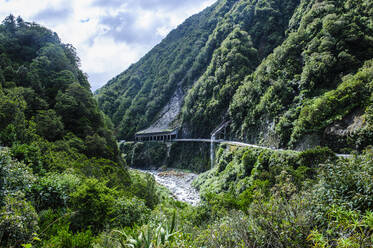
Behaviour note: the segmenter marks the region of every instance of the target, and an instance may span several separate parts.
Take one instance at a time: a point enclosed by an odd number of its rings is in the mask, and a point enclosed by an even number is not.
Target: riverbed
[[[177,200],[188,203],[194,206],[198,205],[200,202],[200,196],[198,191],[191,185],[193,181],[198,175],[193,173],[184,172],[173,170],[162,171],[150,170],[139,170],[145,173],[149,173],[153,175],[157,183],[164,186],[170,190],[174,198]]]

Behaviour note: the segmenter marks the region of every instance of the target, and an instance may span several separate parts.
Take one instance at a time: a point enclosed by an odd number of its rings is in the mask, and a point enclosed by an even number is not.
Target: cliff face
[[[185,137],[208,137],[211,131],[224,120],[232,120],[229,137],[240,140],[274,146],[300,148],[322,144],[338,149],[348,147],[360,149],[367,145],[372,134],[371,127],[371,63],[373,57],[372,16],[372,2],[367,0],[361,1],[354,0],[314,1],[239,0],[218,2],[201,13],[190,18],[171,33],[158,45],[137,63],[111,81],[98,92],[99,105],[112,119],[119,137],[131,140],[135,132],[148,127],[166,127],[181,126]],[[346,122],[353,113],[358,113],[360,122],[352,128]],[[338,139],[330,138],[337,135]]]

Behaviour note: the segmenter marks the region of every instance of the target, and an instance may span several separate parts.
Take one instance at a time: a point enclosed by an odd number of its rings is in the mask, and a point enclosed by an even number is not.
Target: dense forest
[[[27,247],[89,247],[94,237],[110,226],[129,226],[135,223],[141,223],[143,218],[154,206],[158,200],[152,178],[129,173],[125,162],[120,155],[116,141],[112,133],[110,120],[98,109],[85,74],[79,68],[79,59],[74,48],[70,45],[61,43],[57,34],[35,23],[29,23],[10,15],[3,22],[0,27],[0,247],[19,247],[23,244]]]
[[[327,145],[335,151],[354,149],[363,150],[368,144],[373,135],[369,116],[371,103],[371,88],[369,84],[370,61],[373,57],[372,14],[372,1],[307,1],[221,0],[199,14],[190,18],[167,36],[164,40],[144,57],[97,92],[100,107],[113,121],[117,137],[132,140],[135,132],[150,126],[159,119],[160,110],[171,101],[174,92],[183,91],[182,106],[176,119],[170,123],[170,127],[181,127],[184,137],[207,137],[223,121],[231,120],[229,139],[270,146],[302,149],[319,145]],[[361,78],[367,73],[368,78]]]
[[[369,0],[220,0],[200,13],[189,18],[139,61],[92,95],[86,75],[79,69],[80,62],[75,49],[72,45],[62,43],[57,34],[41,26],[10,15],[0,25],[0,247],[109,248],[179,248],[256,247],[271,248],[306,247],[323,248],[346,247],[367,248],[373,246],[373,3]],[[231,120],[228,135],[230,139],[289,149],[275,149],[244,147],[228,144],[217,145],[213,169],[210,159],[210,144],[146,142],[127,142],[118,146],[116,139],[132,139],[135,132],[153,125],[160,117],[160,113],[176,94],[181,104],[177,117],[169,121],[169,127],[180,127],[183,137],[206,137],[223,121]],[[167,189],[156,183],[154,177],[128,167],[158,168],[165,170],[169,167],[201,173],[192,184],[200,191],[201,201],[197,207],[175,200]],[[351,153],[349,156],[337,156],[335,152]]]

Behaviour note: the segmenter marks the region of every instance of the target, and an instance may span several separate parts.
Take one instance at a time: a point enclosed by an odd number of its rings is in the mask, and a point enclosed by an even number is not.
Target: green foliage
[[[372,212],[368,212],[364,215],[362,215],[358,212],[353,210],[348,210],[342,207],[332,205],[327,215],[328,226],[326,230],[322,232],[316,229],[314,229],[306,239],[313,242],[313,247],[317,248],[336,247],[371,247],[373,244],[372,224],[373,216]]]
[[[101,158],[93,158],[89,159],[79,160],[76,166],[84,176],[88,177],[92,177],[103,180],[111,179],[107,182],[107,186],[112,188],[123,189],[127,189],[127,187],[131,185],[131,178],[128,171],[125,167],[110,160],[105,159]]]
[[[57,231],[57,235],[51,237],[43,247],[47,247],[53,248],[51,247],[62,248],[84,248],[91,247],[91,243],[93,242],[94,238],[92,232],[89,230],[82,232],[73,233],[70,229],[69,231],[69,225],[64,225]]]
[[[258,188],[251,196],[251,200],[242,211],[231,210],[223,214],[223,217],[217,219],[205,229],[196,234],[195,243],[199,247],[203,246],[212,247],[307,247],[306,239],[308,234],[313,226],[314,220],[309,202],[311,198],[309,193],[304,194],[296,193],[296,188],[292,183],[293,179],[284,170],[277,178],[278,182],[271,190],[271,196],[267,197],[262,193],[262,189]],[[217,204],[216,208],[220,207]]]
[[[135,197],[131,199],[127,199],[123,197],[118,199],[113,207],[113,211],[112,215],[115,217],[111,221],[113,222],[113,226],[119,227],[132,226],[135,224],[140,225],[145,223],[149,215],[150,211],[146,206],[143,200],[138,199],[140,198]]]
[[[181,124],[185,135],[196,137],[207,137],[214,128],[224,120],[232,119],[229,136],[253,143],[260,143],[277,147],[293,147],[301,149],[319,145],[328,146],[337,151],[346,147],[362,150],[367,146],[372,135],[371,125],[357,126],[349,120],[351,114],[362,111],[361,122],[363,122],[371,102],[371,61],[373,54],[371,4],[368,0],[357,2],[353,0],[345,2],[339,1],[249,1],[237,0],[235,1],[220,1],[200,14],[191,18],[173,32],[158,46],[136,64],[112,80],[98,92],[99,104],[112,120],[118,131],[117,136],[127,139],[132,139],[135,132],[154,123],[159,117],[159,112],[175,94],[183,95],[182,108],[177,120],[172,122]],[[311,135],[321,140],[316,144],[307,144],[307,138]],[[197,42],[194,36],[199,31],[202,39]],[[341,128],[334,133],[328,132],[335,127]],[[202,29],[206,23],[212,24],[207,28]],[[195,46],[190,46],[192,39]],[[206,44],[200,46],[200,41]]]
[[[369,10],[362,6],[369,6],[368,0],[360,4],[343,3],[339,1],[317,3],[316,1],[302,1],[291,22],[292,31],[282,45],[276,49],[257,69],[253,74],[246,78],[245,82],[239,89],[234,97],[230,107],[230,114],[233,119],[233,126],[235,134],[244,139],[256,142],[260,139],[267,140],[271,132],[275,132],[275,145],[287,146],[289,141],[294,145],[306,134],[322,132],[330,124],[344,117],[357,107],[364,108],[366,101],[366,94],[371,95],[363,89],[369,81],[359,80],[350,81],[340,85],[337,90],[328,92],[342,82],[342,76],[355,72],[363,65],[364,61],[371,59],[373,55],[371,38],[369,30],[372,20],[368,18]],[[335,138],[322,140],[330,146],[335,142]],[[322,96],[315,100],[308,100],[315,96]]]
[[[118,192],[115,190],[107,187],[104,182],[100,182],[94,178],[86,179],[77,189],[77,190],[70,194],[72,206],[77,211],[71,220],[71,224],[74,230],[80,230],[84,229],[89,228],[96,232],[103,229],[103,227],[109,222],[109,217],[112,213],[112,208],[115,204],[116,198],[118,196]]]
[[[110,129],[112,125],[106,116],[102,114],[90,91],[86,76],[79,70],[79,60],[73,47],[62,43],[56,34],[34,23],[28,23],[10,16],[0,26],[0,192],[0,247],[90,247],[97,235],[107,228],[141,225],[146,223],[150,217],[150,211],[156,207],[160,200],[160,193],[152,176],[130,176],[125,163],[120,157],[117,144]],[[166,149],[162,148],[148,155],[159,162],[165,158]]]
[[[9,196],[11,195],[5,197],[4,206],[1,207],[0,212],[0,243],[1,247],[10,247],[19,246],[23,243],[27,243],[27,242],[32,240],[33,233],[38,232],[38,215],[33,207],[30,202],[27,202],[21,192],[17,192],[16,196]]]
[[[62,174],[50,173],[40,178],[37,183],[34,184],[32,189],[33,191],[34,203],[38,211],[48,209],[55,209],[63,207],[67,207],[70,199],[70,194],[76,191],[81,183],[81,179],[76,175],[66,172]]]
[[[321,178],[318,185],[318,190],[322,190],[318,195],[320,201],[324,202],[325,205],[329,205],[336,204],[340,206],[344,206],[364,212],[372,209],[373,205],[373,201],[372,197],[373,191],[373,186],[371,182],[371,179],[373,175],[372,156],[371,152],[367,152],[366,155],[349,160],[339,160],[334,163],[327,163],[321,168],[320,175]]]
[[[276,181],[275,176],[283,170],[285,170],[292,174],[296,175],[297,163],[298,159],[297,154],[293,152],[265,150],[257,148],[237,148],[233,146],[223,146],[218,151],[215,163],[215,167],[211,170],[200,175],[197,180],[192,183],[200,190],[202,197],[206,194],[213,194],[223,192],[230,192],[234,196],[238,197],[238,201],[243,201],[236,206],[242,205],[245,201],[250,202],[250,195],[256,190],[260,188],[267,188],[273,185]],[[226,194],[221,197],[226,197]]]
[[[30,166],[35,173],[40,173],[42,169],[42,165],[41,158],[42,157],[41,153],[40,148],[37,144],[33,143],[29,144],[31,145],[25,144],[15,144],[11,147],[11,151],[12,157],[13,157],[19,161],[21,161],[26,164]]]
[[[373,5],[370,0],[324,1],[221,0],[201,13],[190,18],[167,36],[161,44],[98,92],[98,105],[93,98],[86,77],[79,68],[79,60],[73,47],[62,43],[56,34],[34,23],[29,23],[9,15],[0,26],[0,144],[11,147],[0,150],[0,246],[49,247],[340,247],[372,247],[372,153],[368,150],[361,156],[345,159],[337,158],[330,149],[317,147],[303,152],[295,152],[224,145],[218,148],[214,168],[200,175],[194,184],[201,192],[202,204],[196,208],[172,201],[164,201],[158,190],[154,177],[127,170],[119,155],[108,118],[101,113],[98,106],[110,117],[120,138],[131,139],[135,132],[153,123],[159,116],[159,112],[175,94],[183,100],[181,113],[173,124],[183,123],[183,134],[199,137],[206,136],[223,120],[232,119],[228,137],[279,147],[306,147],[309,137],[321,138],[319,143],[335,150],[346,148],[362,149],[370,145],[373,135],[372,76],[373,39],[371,33],[373,25]],[[208,145],[177,144],[168,149],[167,144],[138,143],[122,147],[128,163],[139,167],[173,166],[205,171],[209,166]],[[177,226],[175,208],[180,212]]]
[[[198,239],[194,242],[200,247],[249,247],[246,242],[247,236],[247,231],[249,228],[248,217],[241,212],[232,211],[225,217],[209,226],[209,228],[203,231],[197,238]]]
[[[30,23],[22,21],[18,23],[9,20],[0,25],[0,69],[4,78],[4,90],[0,91],[1,98],[0,103],[0,142],[4,145],[11,146],[15,143],[29,143],[38,140],[38,136],[53,142],[62,139],[68,133],[72,133],[88,143],[86,150],[79,150],[89,156],[103,157],[119,162],[118,149],[111,132],[106,125],[103,114],[99,110],[91,92],[86,77],[79,68],[79,59],[74,48],[70,45],[63,44],[55,33],[34,23]],[[11,24],[11,29],[7,28]]]
[[[226,112],[229,102],[240,83],[248,71],[252,71],[257,64],[258,57],[257,50],[255,49],[248,33],[237,27],[233,30],[221,44],[221,47],[214,52],[211,62],[206,71],[194,85],[188,93],[186,97],[182,115],[185,124],[194,123],[190,125],[193,130],[193,135],[207,135],[209,134],[198,129],[203,126],[210,128],[205,129],[207,132],[212,131],[214,127],[218,125],[220,121],[219,118],[213,118]]]
[[[152,175],[148,174],[143,175],[136,173],[132,173],[131,175],[132,183],[130,187],[131,192],[137,197],[145,200],[146,206],[150,208],[154,208],[159,202],[159,197],[157,193],[156,183],[154,178]]]
[[[339,85],[337,89],[330,91],[308,103],[302,108],[292,134],[291,142],[296,142],[302,134],[307,133],[314,132],[318,133],[322,131],[327,127],[332,124],[343,119],[346,115],[359,108],[365,109],[370,102],[371,94],[372,96],[373,68],[373,61],[369,60],[355,75],[348,77]],[[333,144],[332,138],[336,138],[332,136],[328,143],[333,147],[338,146],[338,144]],[[348,145],[345,141],[344,148]]]
[[[208,42],[209,36],[213,31],[217,25],[219,19],[227,13],[234,3],[234,1],[223,1],[215,4],[199,14],[193,16],[188,19],[175,30],[170,33],[164,40],[136,64],[132,66],[126,71],[109,81],[108,85],[98,91],[98,95],[99,105],[103,110],[112,120],[114,124],[119,130],[118,135],[126,140],[132,139],[135,132],[147,126],[155,117],[175,91],[177,86],[182,84],[189,86],[200,76],[207,66],[215,46],[215,41]],[[209,43],[207,47],[201,51],[207,42]],[[144,73],[137,73],[140,71]]]
[[[56,112],[51,109],[47,111],[41,111],[37,114],[33,120],[36,123],[37,127],[37,134],[47,139],[47,140],[54,141],[62,137],[63,131],[63,124],[61,121],[61,117],[57,116]]]
[[[301,165],[306,166],[310,168],[318,166],[321,163],[328,161],[336,161],[337,158],[333,151],[326,147],[318,147],[310,149],[300,152],[298,156],[300,166]]]
[[[187,20],[175,30],[170,33],[164,40],[137,63],[121,74],[109,81],[107,85],[97,92],[100,106],[106,114],[108,114],[119,131],[118,136],[125,139],[132,139],[135,132],[148,126],[153,122],[159,112],[179,89],[187,95],[182,115],[182,121],[190,127],[195,135],[206,135],[221,121],[221,117],[226,113],[230,100],[238,86],[247,74],[253,71],[257,64],[277,46],[284,39],[287,22],[290,18],[299,1],[278,2],[274,1],[254,1],[222,0]],[[191,90],[186,94],[187,88]]]
[[[100,248],[113,247],[128,247],[135,248],[168,247],[181,247],[174,238],[177,234],[176,215],[175,211],[169,221],[167,217],[163,216],[164,220],[160,222],[142,226],[136,230],[133,234],[129,234],[127,230],[114,230],[109,233],[104,239],[94,245],[94,247]]]
[[[9,151],[2,149],[4,150],[0,150],[0,183],[1,181],[0,188],[0,206],[4,205],[4,201],[7,196],[11,196],[18,193],[16,192],[22,192],[29,193],[31,188],[33,184],[37,179],[28,166],[24,164],[12,159],[10,155]]]

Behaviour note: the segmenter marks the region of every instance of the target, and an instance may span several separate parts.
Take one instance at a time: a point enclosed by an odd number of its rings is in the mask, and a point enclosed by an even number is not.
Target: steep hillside
[[[161,43],[155,47],[137,63],[131,66],[129,69],[108,82],[108,84],[98,91],[98,99],[100,107],[112,120],[118,131],[118,136],[127,139],[132,139],[135,132],[148,127],[156,120],[160,118],[160,113],[167,104],[173,98],[174,105],[180,105],[187,88],[194,83],[206,69],[212,53],[220,43],[213,41],[209,41],[209,35],[213,32],[221,18],[230,10],[237,0],[223,0],[215,4],[211,7],[196,15],[189,18],[175,30],[172,31]],[[166,125],[172,125],[173,117],[168,121],[166,121]],[[209,44],[208,49],[204,49],[206,42]],[[176,116],[180,111],[180,109],[176,109]]]
[[[371,105],[372,89],[371,62],[368,61],[373,58],[373,22],[372,11],[373,3],[369,1],[303,1],[295,13],[290,23],[290,29],[287,39],[252,73],[246,79],[235,95],[230,105],[230,116],[233,121],[234,135],[250,142],[266,143],[275,146],[287,146],[299,148],[321,144],[330,146],[334,148],[349,146],[353,148],[361,148],[367,145],[366,141],[371,135],[371,124],[366,114]],[[354,126],[353,122],[362,123]],[[361,144],[356,143],[359,138]],[[333,138],[329,136],[335,134]]]
[[[79,59],[76,55],[76,51],[71,45],[63,44],[55,33],[34,23],[27,23],[20,18],[16,19],[12,16],[8,16],[0,27],[0,141],[2,145],[11,146],[17,143],[30,143],[37,139],[36,135],[50,142],[55,142],[59,140],[75,140],[71,145],[80,152],[89,156],[102,157],[118,160],[118,151],[116,143],[105,119],[90,91],[90,87],[85,75],[79,68]]]
[[[288,21],[299,1],[295,0],[284,3],[276,1],[225,1],[217,1],[217,4],[190,18],[167,36],[164,40],[137,63],[111,81],[99,91],[98,96],[100,106],[112,119],[114,124],[118,129],[118,136],[129,139],[133,138],[134,132],[157,123],[172,105],[178,105],[177,109],[168,122],[161,121],[163,125],[180,125],[181,122],[188,127],[183,130],[190,135],[202,135],[209,134],[221,120],[221,116],[226,114],[229,101],[244,75],[254,70],[260,61],[274,49],[284,39]],[[209,100],[219,102],[220,108],[214,111],[215,105],[202,112],[198,106],[205,106]],[[194,84],[194,90],[189,93],[183,112],[183,117],[178,116],[185,96]],[[221,93],[214,97],[212,90],[225,85]],[[202,133],[198,133],[200,125],[208,125]],[[227,85],[230,79],[235,81],[231,87]],[[217,70],[221,75],[215,75]],[[209,78],[210,84],[206,83]],[[252,39],[248,35],[253,35]]]
[[[370,119],[366,114],[370,96],[369,77],[361,78],[361,74],[369,74],[370,61],[373,57],[372,16],[372,2],[367,0],[303,1],[248,0],[228,1],[221,0],[198,15],[192,17],[174,31],[148,54],[128,70],[109,82],[98,94],[99,104],[112,119],[120,137],[132,140],[135,131],[152,126],[181,126],[184,137],[208,137],[211,131],[224,120],[232,120],[230,138],[279,147],[305,148],[317,145],[327,145],[336,150],[347,147],[360,149],[366,146],[371,136]],[[320,116],[312,115],[310,110],[318,104],[329,109],[318,108]],[[363,85],[351,89],[348,85],[357,80]],[[337,101],[329,104],[320,104],[330,97]],[[197,31],[201,34],[199,42],[192,40]],[[362,88],[366,89],[363,97],[356,96]],[[169,48],[164,54],[158,51],[165,47]],[[215,20],[206,29],[207,20]],[[187,54],[181,47],[189,47]],[[154,67],[156,72],[150,72]]]
[[[239,1],[218,25],[214,32],[210,37],[211,40],[219,40],[219,37],[223,37],[219,45],[215,50],[209,65],[206,70],[189,91],[185,99],[181,116],[184,132],[190,136],[197,137],[208,137],[211,131],[217,127],[224,119],[228,117],[228,107],[234,94],[238,87],[247,75],[254,71],[261,61],[277,46],[285,39],[285,33],[290,19],[294,10],[300,1],[292,0],[290,1]]]
[[[118,147],[111,130],[111,123],[98,108],[85,75],[79,68],[79,60],[72,45],[63,44],[55,33],[35,23],[29,23],[10,15],[0,25],[0,247],[8,248],[17,247],[92,247],[92,244],[105,229],[109,228],[140,225],[148,218],[150,212],[160,200],[153,178],[138,175],[127,170],[125,162],[119,155]]]

